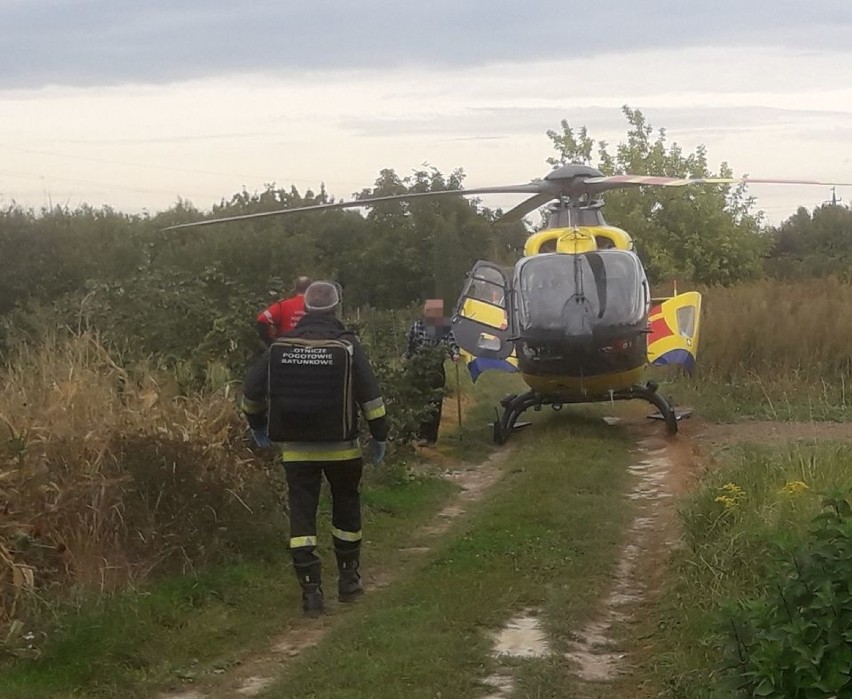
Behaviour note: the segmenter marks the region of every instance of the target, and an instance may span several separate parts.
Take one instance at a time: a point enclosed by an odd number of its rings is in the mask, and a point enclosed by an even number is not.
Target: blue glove
[[[271,443],[269,439],[266,427],[262,428],[251,429],[251,433],[252,437],[256,445],[261,448],[266,448],[271,447]]]
[[[378,441],[371,439],[367,446],[366,454],[368,459],[372,465],[378,465],[383,461],[386,451],[386,441]]]

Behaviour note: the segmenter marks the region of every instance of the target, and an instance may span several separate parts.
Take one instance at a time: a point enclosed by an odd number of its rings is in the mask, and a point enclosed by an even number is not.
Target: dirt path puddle
[[[509,621],[498,634],[495,641],[494,655],[524,658],[541,657],[549,654],[550,650],[546,635],[541,626],[540,619],[529,612],[525,612]]]
[[[446,533],[456,519],[465,513],[470,505],[482,499],[487,491],[499,480],[503,472],[500,466],[508,457],[510,449],[504,449],[493,453],[488,459],[478,465],[460,469],[448,471],[444,476],[458,485],[461,489],[456,499],[441,510],[436,516],[432,523],[418,532],[416,539],[433,538]],[[422,552],[429,547],[418,545],[408,548],[417,548]]]
[[[525,610],[509,621],[494,635],[494,645],[492,653],[497,659],[512,658],[528,659],[545,657],[551,654],[549,643],[539,617],[534,610]],[[506,699],[512,695],[514,688],[513,676],[506,671],[498,671],[483,680],[483,684],[489,687],[491,691],[484,699]]]

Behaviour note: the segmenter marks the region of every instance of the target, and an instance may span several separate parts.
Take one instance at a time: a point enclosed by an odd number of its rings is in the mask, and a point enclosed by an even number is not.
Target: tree
[[[815,277],[833,275],[848,279],[852,278],[852,210],[844,206],[825,204],[815,209],[811,215],[803,206],[792,216],[770,232],[773,244],[767,263],[767,269],[771,275],[785,279]]]
[[[762,273],[762,258],[768,246],[768,239],[760,233],[760,217],[752,212],[754,202],[743,187],[705,185],[674,189],[649,187],[613,191],[606,194],[606,218],[632,234],[652,283],[674,278],[709,284],[717,283],[726,284],[758,276]],[[625,106],[623,111],[628,123],[627,139],[611,152],[606,142],[592,140],[585,126],[575,131],[565,119],[561,123],[561,131],[547,131],[558,156],[547,160],[554,165],[578,162],[593,164],[606,174],[653,174],[681,177],[714,177],[708,166],[706,151],[703,145],[687,155],[677,143],[668,144],[664,129],[655,132],[641,111]],[[717,176],[730,178],[732,170],[723,162]]]
[[[467,271],[475,260],[487,251],[490,237],[488,217],[477,210],[476,203],[460,197],[416,198],[372,205],[367,216],[368,234],[359,255],[351,254],[358,266],[357,296],[369,305],[381,308],[400,308],[429,297],[440,297],[451,303],[455,301]],[[403,179],[391,170],[383,170],[373,189],[363,191],[359,196],[364,198],[460,189],[465,175],[458,169],[446,177],[436,169],[427,167]]]
[[[107,207],[98,210],[84,205],[74,210],[59,206],[36,213],[17,206],[11,206],[0,212],[0,258],[3,262],[3,272],[0,276],[0,315],[31,299],[48,301],[80,288],[92,278],[121,279],[133,273],[145,256],[135,235],[145,224],[145,218],[120,214]]]

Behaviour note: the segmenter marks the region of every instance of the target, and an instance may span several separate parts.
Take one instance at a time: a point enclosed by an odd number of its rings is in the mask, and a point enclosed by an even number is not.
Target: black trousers
[[[439,364],[428,376],[429,388],[433,391],[435,395],[430,401],[430,412],[421,424],[418,433],[419,437],[429,442],[436,442],[438,438],[443,402],[443,390],[446,380],[445,370],[443,364]]]
[[[362,458],[339,461],[287,462],[285,467],[290,515],[290,548],[294,564],[297,568],[314,566],[320,562],[316,553],[317,541],[316,516],[323,474],[329,482],[332,499],[332,531],[335,553],[345,555],[357,552],[361,544],[360,484],[363,468]]]

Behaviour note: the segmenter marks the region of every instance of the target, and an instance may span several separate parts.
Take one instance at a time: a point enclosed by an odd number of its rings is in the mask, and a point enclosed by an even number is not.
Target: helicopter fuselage
[[[461,346],[474,355],[513,361],[530,388],[550,400],[569,403],[603,400],[612,393],[629,388],[640,380],[647,362],[647,338],[650,295],[644,270],[626,231],[605,224],[596,207],[573,211],[574,219],[588,225],[545,229],[528,237],[524,255],[511,272],[486,262],[477,263],[466,286],[454,322]],[[558,221],[561,209],[553,212]]]
[[[644,271],[638,257],[631,251],[615,248],[574,253],[542,253],[521,259],[515,266],[511,287],[513,340],[519,369],[530,388],[550,398],[570,402],[594,400],[633,385],[640,379],[647,361],[647,334],[650,297]]]

